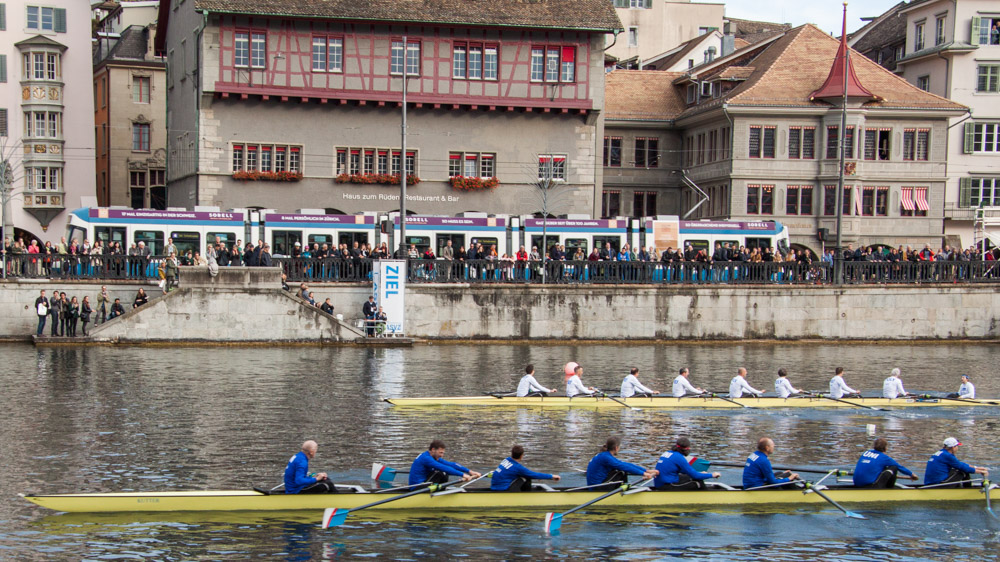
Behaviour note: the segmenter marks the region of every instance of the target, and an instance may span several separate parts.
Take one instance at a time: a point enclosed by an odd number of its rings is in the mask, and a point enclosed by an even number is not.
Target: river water
[[[355,515],[343,528],[319,529],[319,513],[262,513],[79,515],[53,513],[22,500],[17,493],[144,491],[270,487],[278,484],[286,461],[306,437],[321,443],[311,468],[332,473],[340,483],[367,483],[373,460],[402,469],[436,437],[448,442],[447,458],[485,472],[502,460],[515,442],[525,445],[527,466],[564,475],[564,483],[583,482],[579,472],[609,434],[623,436],[622,459],[651,467],[677,434],[690,435],[696,452],[715,461],[741,462],[763,434],[777,440],[774,463],[850,467],[868,446],[867,423],[891,440],[890,454],[921,475],[926,461],[948,435],[960,438],[962,460],[1000,470],[997,410],[963,408],[873,411],[699,411],[433,408],[397,409],[381,401],[386,396],[466,395],[513,388],[525,363],[533,362],[540,382],[561,388],[563,363],[572,360],[583,364],[586,384],[616,389],[628,366],[637,366],[646,385],[667,391],[679,366],[690,366],[695,385],[725,390],[738,365],[748,367],[750,384],[773,392],[774,371],[785,366],[795,386],[824,390],[835,366],[846,367],[848,384],[875,394],[891,368],[899,365],[909,391],[956,391],[961,372],[973,375],[980,396],[1000,396],[995,344],[728,344],[642,345],[438,345],[399,349],[315,348],[37,348],[2,344],[0,409],[4,428],[0,441],[0,559],[121,559],[200,560],[270,558],[299,560],[368,557],[387,559],[469,558],[650,559],[677,556],[706,559],[980,560],[998,557],[1000,522],[988,516],[983,505],[863,507],[868,520],[847,519],[831,509],[661,511],[626,513],[597,509],[567,518],[558,537],[544,534],[541,513]],[[723,469],[723,482],[739,483],[739,469]]]

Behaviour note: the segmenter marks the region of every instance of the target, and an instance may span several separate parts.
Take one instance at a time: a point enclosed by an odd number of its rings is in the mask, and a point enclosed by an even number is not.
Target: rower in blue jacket
[[[307,440],[301,445],[301,450],[290,458],[284,473],[284,485],[286,494],[303,494],[336,493],[336,486],[324,471],[313,475],[309,475],[308,463],[315,455],[318,449],[318,444],[312,440]]]
[[[641,466],[619,460],[616,456],[620,448],[620,440],[616,437],[610,437],[599,453],[592,458],[588,465],[586,473],[588,487],[592,486],[596,489],[598,484],[608,484],[608,490],[627,481],[627,475],[641,475],[645,478],[651,478],[658,473],[654,470],[647,470]]]
[[[656,466],[657,474],[654,484],[655,489],[672,491],[704,489],[703,480],[722,477],[720,473],[699,472],[693,469],[689,461],[686,457],[690,451],[691,443],[687,437],[679,437],[671,451],[665,452],[659,459]]]
[[[767,486],[777,488],[781,488],[780,484],[786,484],[801,477],[796,473],[791,472],[785,477],[777,478],[770,462],[769,457],[775,450],[774,442],[770,438],[765,437],[758,439],[757,450],[749,455],[744,465],[743,478],[743,490]]]
[[[409,485],[412,486],[427,482],[434,483],[446,483],[448,475],[459,476],[464,482],[481,476],[481,474],[456,463],[443,459],[445,448],[444,442],[440,440],[433,440],[428,449],[416,458],[411,465],[409,475]]]
[[[511,450],[511,455],[500,463],[493,472],[490,489],[496,491],[530,491],[532,486],[532,479],[560,481],[560,476],[532,471],[521,464],[525,449],[520,445],[514,445]]]
[[[862,454],[854,470],[853,482],[856,487],[883,488],[894,488],[898,472],[907,476],[912,480],[920,479],[908,469],[886,454],[888,443],[886,439],[880,437],[875,440],[872,450],[867,451]]]
[[[937,484],[948,482],[955,482],[957,487],[959,482],[968,481],[970,474],[978,473],[988,477],[988,468],[972,466],[958,460],[954,453],[961,444],[957,439],[950,437],[943,442],[943,448],[934,454],[928,461],[924,479],[925,485]]]

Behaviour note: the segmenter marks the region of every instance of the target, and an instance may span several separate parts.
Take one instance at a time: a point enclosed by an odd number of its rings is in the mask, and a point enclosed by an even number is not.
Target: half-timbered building
[[[538,180],[551,180],[566,187],[549,202],[550,212],[592,214],[603,171],[597,151],[602,134],[604,35],[621,28],[612,4],[606,0],[503,0],[464,2],[449,0],[392,0],[303,2],[299,0],[165,0],[161,2],[157,44],[168,60],[168,205],[177,206],[215,205],[224,208],[259,207],[287,211],[314,207],[332,212],[394,211],[399,208],[398,178],[404,167],[409,177],[406,211],[428,214],[454,214],[468,211],[527,214],[539,211]],[[408,123],[405,151],[400,133],[405,93]]]

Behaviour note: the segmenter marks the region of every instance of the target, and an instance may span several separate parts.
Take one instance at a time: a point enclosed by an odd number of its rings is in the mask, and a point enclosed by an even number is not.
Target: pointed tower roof
[[[844,2],[843,24],[840,45],[829,74],[823,85],[817,90],[810,94],[810,100],[821,100],[830,102],[844,98],[845,92],[848,98],[861,99],[868,101],[879,99],[874,94],[863,86],[857,76],[850,58],[850,49],[847,44],[846,21],[846,14],[847,2]],[[847,82],[845,86],[845,64]]]

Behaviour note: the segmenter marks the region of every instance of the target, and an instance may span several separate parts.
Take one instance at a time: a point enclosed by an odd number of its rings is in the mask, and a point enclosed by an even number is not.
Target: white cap
[[[943,444],[945,448],[951,448],[956,447],[962,445],[959,441],[953,437],[950,437],[945,439]]]

